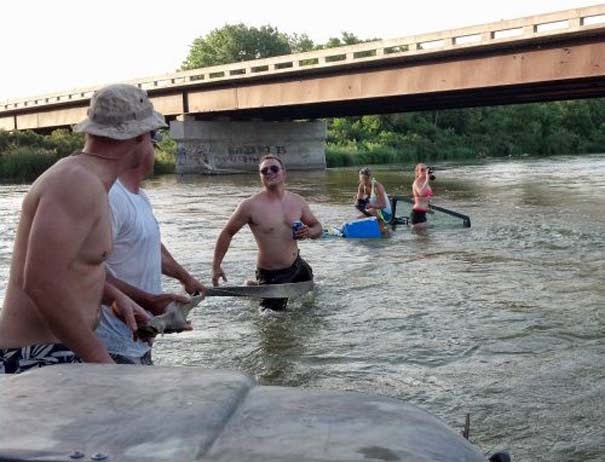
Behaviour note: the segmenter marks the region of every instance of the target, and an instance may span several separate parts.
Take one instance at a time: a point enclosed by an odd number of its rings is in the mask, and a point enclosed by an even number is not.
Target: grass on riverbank
[[[50,135],[45,136],[30,131],[14,132],[0,131],[0,179],[18,182],[31,182],[57,161],[82,147],[84,140],[83,135],[64,130],[54,130]]]
[[[459,137],[432,141],[426,138],[411,134],[400,140],[394,140],[397,146],[366,142],[348,142],[344,143],[328,142],[326,146],[326,165],[331,168],[376,164],[429,162],[447,160],[469,160],[486,157],[486,147],[480,143],[472,143]],[[29,131],[19,132],[7,132],[0,129],[0,179],[4,181],[19,182],[32,182],[56,161],[81,149],[84,143],[84,136],[64,129],[53,131],[50,135],[44,136]],[[154,175],[175,173],[177,145],[175,141],[165,134],[156,151]],[[509,149],[511,156],[523,155],[521,151]],[[594,150],[602,147],[595,142]],[[585,143],[585,149],[593,146]],[[569,154],[573,151],[562,151]],[[585,152],[593,152],[588,148]]]
[[[405,163],[427,162],[441,160],[453,160],[474,159],[479,156],[474,150],[463,147],[451,147],[447,150],[438,150],[434,146],[423,143],[411,144],[401,148],[397,148],[375,144],[369,144],[359,147],[355,144],[339,145],[329,143],[326,148],[326,162],[328,167],[341,167],[374,164]]]
[[[33,181],[60,158],[55,152],[41,148],[32,148],[24,146],[19,146],[0,154],[0,175],[2,179],[9,180],[21,183]]]
[[[32,182],[47,169],[60,159],[82,149],[85,140],[84,135],[63,129],[59,129],[46,136],[29,131],[17,132],[9,132],[0,130],[0,180],[20,183],[27,182]],[[156,153],[154,175],[174,173],[176,161],[176,143],[166,136],[160,143]]]

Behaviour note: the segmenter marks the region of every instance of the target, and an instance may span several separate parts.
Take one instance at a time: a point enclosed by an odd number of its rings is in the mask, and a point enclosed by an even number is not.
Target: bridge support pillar
[[[288,169],[297,170],[325,169],[326,165],[325,154],[326,122],[321,120],[307,122],[225,121],[200,121],[187,116],[170,124],[170,134],[177,142],[177,152],[176,169],[178,174],[223,174],[256,171],[259,159],[270,152],[282,158]]]

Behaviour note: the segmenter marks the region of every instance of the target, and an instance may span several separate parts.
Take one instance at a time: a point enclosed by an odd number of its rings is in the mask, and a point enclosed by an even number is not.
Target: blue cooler
[[[345,238],[378,238],[382,237],[378,221],[376,217],[370,217],[366,218],[362,218],[347,222],[342,227],[342,233]]]

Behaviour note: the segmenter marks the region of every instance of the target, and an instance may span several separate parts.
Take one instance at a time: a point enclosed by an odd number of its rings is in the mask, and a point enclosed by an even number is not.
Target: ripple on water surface
[[[276,316],[259,316],[257,303],[251,300],[210,297],[191,314],[195,331],[158,338],[154,350],[157,364],[240,369],[257,378],[261,383],[371,392],[407,399],[444,418],[454,429],[462,429],[465,413],[471,413],[471,439],[487,450],[510,447],[516,462],[556,460],[594,462],[605,460],[604,405],[605,401],[604,238],[605,156],[512,160],[463,165],[437,164],[439,175],[433,186],[436,204],[471,215],[472,226],[469,230],[438,214],[428,216],[433,225],[426,233],[413,233],[402,225],[388,239],[355,241],[335,238],[300,243],[301,255],[312,264],[317,282],[313,293],[291,302],[289,312]],[[237,175],[229,177],[156,178],[146,185],[161,226],[164,243],[191,272],[208,282],[214,245],[219,232],[239,201],[257,190],[257,175]],[[339,169],[318,173],[289,172],[289,188],[304,194],[323,224],[337,226],[355,214],[350,202],[357,182],[356,169]],[[10,254],[24,187],[3,187],[0,191],[0,255],[5,289]],[[236,234],[223,266],[232,285],[254,276],[256,247],[249,230]],[[409,195],[411,168],[377,167],[374,173],[392,195]],[[166,290],[180,291],[180,285],[166,279]],[[398,213],[407,214],[410,206],[400,205]]]

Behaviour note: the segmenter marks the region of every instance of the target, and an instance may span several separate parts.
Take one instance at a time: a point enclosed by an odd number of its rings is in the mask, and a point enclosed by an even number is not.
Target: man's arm
[[[47,189],[40,199],[33,214],[24,266],[24,276],[23,289],[32,300],[40,315],[46,322],[56,338],[86,362],[112,363],[113,362],[102,342],[94,334],[91,319],[98,309],[104,278],[103,264],[100,255],[88,256],[94,260],[90,265],[83,260],[84,244],[100,218],[104,207],[105,193],[101,185],[90,185],[90,179],[75,178],[67,184],[46,184]],[[99,290],[99,299],[87,299],[92,296],[89,290]]]
[[[138,310],[143,308],[155,315],[159,315],[164,313],[166,308],[173,300],[182,303],[186,303],[189,301],[188,297],[170,293],[152,294],[142,290],[112,275],[110,271],[107,271],[103,303],[110,306],[114,300],[118,302],[119,308],[123,308],[120,302],[124,299],[119,297],[120,293],[124,295],[133,302],[134,314],[137,319],[140,317]],[[111,291],[112,287],[118,290],[118,297],[110,298],[114,292]],[[126,320],[131,318],[130,313],[122,313],[122,317]],[[124,309],[128,309],[128,304],[124,304]],[[130,322],[126,323],[130,326]]]
[[[147,312],[140,305],[110,282],[106,279],[103,292],[103,303],[112,308],[117,316],[124,321],[133,332],[136,332],[139,326],[146,324],[151,318]],[[120,281],[119,279],[113,278],[114,281]],[[107,277],[111,276],[107,272]]]
[[[418,180],[415,180],[412,187],[413,196],[416,197],[420,197],[421,195],[420,189],[421,189],[418,184]]]
[[[217,287],[220,277],[226,282],[227,280],[221,265],[225,255],[229,248],[233,236],[246,224],[250,221],[250,214],[249,210],[250,206],[249,199],[240,203],[217,238],[214,252],[212,268],[212,284]]]
[[[195,278],[176,261],[165,246],[162,243],[161,248],[161,255],[162,273],[165,275],[179,280],[184,287],[186,292],[190,294],[197,293],[206,294],[207,290],[203,284]]]
[[[297,238],[306,238],[316,239],[322,236],[323,229],[321,224],[314,215],[311,210],[307,203],[303,200],[304,204],[302,210],[302,214],[301,221],[306,225],[307,229],[303,229],[303,234],[299,237],[299,234],[297,232]]]
[[[356,198],[357,200],[364,199],[365,199],[364,189],[363,184],[359,183]]]

